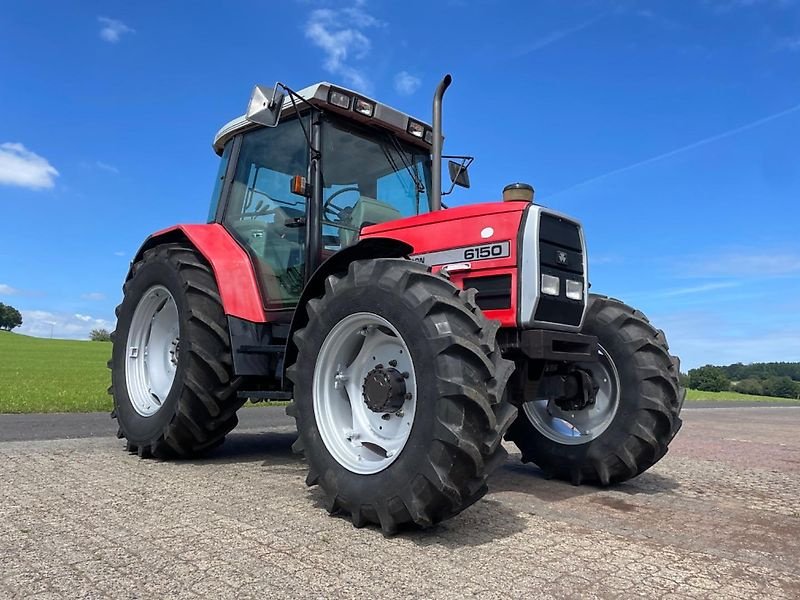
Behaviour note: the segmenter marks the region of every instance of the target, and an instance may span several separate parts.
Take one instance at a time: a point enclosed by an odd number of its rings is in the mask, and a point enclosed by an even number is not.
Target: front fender
[[[181,243],[189,245],[199,252],[212,268],[217,284],[225,314],[234,317],[261,324],[266,321],[264,309],[256,275],[250,257],[226,229],[219,224],[178,225],[156,232],[147,238],[135,255],[128,272],[126,280],[132,276],[133,265],[142,258],[145,251],[159,245],[169,243]]]

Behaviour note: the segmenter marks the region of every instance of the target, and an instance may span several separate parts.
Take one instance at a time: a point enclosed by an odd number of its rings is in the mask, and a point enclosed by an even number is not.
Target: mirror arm
[[[456,175],[451,181],[451,184],[449,188],[446,192],[442,192],[442,197],[452,193],[456,184],[455,182],[460,174],[468,169],[474,160],[474,157],[462,155],[443,155],[441,159],[461,159],[461,163],[459,166],[459,170]]]

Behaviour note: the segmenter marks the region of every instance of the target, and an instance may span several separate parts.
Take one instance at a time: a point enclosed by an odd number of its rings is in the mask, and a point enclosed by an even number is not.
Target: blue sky
[[[21,309],[26,334],[84,338],[92,327],[111,327],[128,261],[148,233],[173,223],[204,220],[218,160],[209,147],[218,127],[243,111],[253,84],[282,81],[296,88],[324,79],[361,89],[388,103],[428,120],[432,90],[445,71],[455,76],[445,105],[446,152],[473,154],[472,187],[450,197],[453,204],[497,199],[505,183],[520,180],[534,184],[539,202],[579,217],[587,228],[593,289],[625,300],[646,312],[667,334],[685,369],[699,364],[800,359],[800,2],[791,0],[602,1],[354,2],[47,2],[4,2],[0,37],[0,300]]]

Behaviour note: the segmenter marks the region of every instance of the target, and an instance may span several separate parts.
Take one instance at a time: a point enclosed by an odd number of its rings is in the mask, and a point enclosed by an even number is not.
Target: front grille
[[[584,305],[583,300],[573,300],[566,297],[566,279],[580,280],[586,290],[583,249],[579,224],[557,216],[544,213],[540,216],[539,233],[539,260],[541,273],[558,277],[560,281],[560,296],[541,295],[536,310],[535,317],[536,321],[578,326],[581,321]]]
[[[493,276],[488,276],[465,278],[463,282],[464,289],[473,288],[477,290],[476,298],[476,302],[479,308],[486,310],[507,309],[511,307],[511,275],[497,275]]]

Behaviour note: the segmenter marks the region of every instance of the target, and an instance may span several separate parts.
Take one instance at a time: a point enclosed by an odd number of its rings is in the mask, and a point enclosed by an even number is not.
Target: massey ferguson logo
[[[561,251],[557,251],[557,256],[556,254],[557,262],[561,265],[567,265],[568,263],[568,256],[566,252]]]

